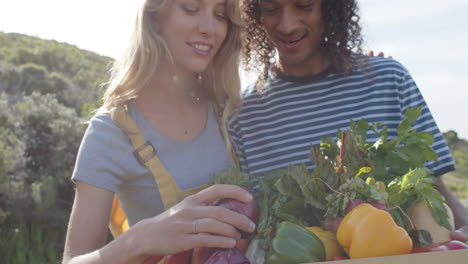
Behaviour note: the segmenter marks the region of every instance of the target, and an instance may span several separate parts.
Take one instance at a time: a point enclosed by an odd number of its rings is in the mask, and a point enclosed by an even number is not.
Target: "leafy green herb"
[[[343,217],[349,202],[355,200],[362,200],[368,203],[377,202],[382,204],[386,204],[388,196],[387,192],[373,187],[360,178],[353,178],[351,179],[347,179],[338,189],[338,190],[332,193],[327,196],[328,205],[328,209],[326,213],[326,217],[330,219],[334,219],[338,217]]]
[[[239,168],[231,168],[218,174],[212,175],[212,179],[211,184],[226,184],[235,185],[247,188],[247,189],[251,190],[254,184],[254,178],[250,177],[249,176],[244,174]]]
[[[448,227],[448,217],[442,196],[434,187],[434,180],[429,170],[424,167],[425,161],[436,161],[438,157],[431,147],[434,140],[430,133],[414,131],[411,126],[421,114],[421,108],[411,108],[406,111],[403,121],[397,127],[397,137],[389,141],[387,127],[380,123],[370,124],[364,120],[350,121],[350,130],[337,132],[338,141],[332,138],[322,138],[321,146],[312,146],[310,156],[316,167],[311,173],[304,165],[294,166],[260,175],[244,176],[240,170],[234,169],[215,176],[214,183],[235,184],[251,189],[255,185],[259,191],[255,195],[260,211],[259,221],[257,225],[257,239],[263,240],[261,247],[265,249],[269,246],[270,235],[275,225],[284,220],[300,224],[321,226],[326,217],[330,219],[343,216],[350,201],[359,199],[369,203],[377,202],[391,207],[390,214],[400,226],[408,226],[405,213],[414,202],[423,198],[428,204],[434,218],[441,225]],[[376,132],[380,138],[375,142],[368,142],[367,135]],[[365,179],[370,179],[367,184]]]
[[[380,138],[372,146],[369,150],[371,154],[371,158],[374,163],[374,171],[371,176],[377,180],[381,180],[388,184],[396,177],[406,174],[409,170],[424,167],[424,163],[428,161],[437,161],[438,157],[431,147],[434,141],[432,135],[426,132],[417,132],[410,127],[421,114],[421,108],[409,108],[406,112],[403,120],[397,128],[398,137],[392,140],[388,141],[387,132],[388,128],[377,123],[372,126],[373,131],[379,134]]]
[[[260,209],[259,221],[257,225],[257,234],[256,239],[261,241],[260,246],[264,249],[268,248],[270,241],[270,235],[276,225],[283,221],[287,221],[299,224],[304,226],[321,225],[323,220],[324,211],[316,208],[312,206],[313,202],[309,202],[304,193],[309,193],[303,182],[311,177],[304,166],[292,166],[285,169],[271,172],[263,176],[258,178],[260,188],[256,195],[257,203]],[[311,183],[309,186],[313,186]]]
[[[450,230],[452,230],[448,220],[448,213],[446,207],[443,205],[446,203],[441,194],[435,189],[434,184],[436,183],[436,179],[430,175],[430,171],[425,168],[419,168],[410,171],[402,177],[398,177],[390,183],[388,188],[389,198],[388,202],[390,207],[397,206],[401,208],[406,212],[413,204],[419,200],[424,199],[428,206],[435,221]]]

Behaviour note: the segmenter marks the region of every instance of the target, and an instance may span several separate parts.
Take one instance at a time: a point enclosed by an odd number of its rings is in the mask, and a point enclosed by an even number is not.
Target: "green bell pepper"
[[[313,233],[301,226],[290,222],[285,221],[279,224],[276,230],[276,234],[271,243],[270,251],[266,259],[266,264],[293,264],[324,261],[326,258],[324,246],[320,239]]]

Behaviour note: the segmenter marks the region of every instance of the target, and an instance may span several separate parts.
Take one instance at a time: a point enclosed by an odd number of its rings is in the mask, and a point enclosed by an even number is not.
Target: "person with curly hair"
[[[454,212],[457,231],[452,233],[452,238],[464,241],[468,240],[468,215],[462,205],[444,185],[441,175],[454,170],[454,161],[449,148],[416,84],[406,68],[394,59],[363,55],[359,8],[357,0],[240,0],[240,6],[244,27],[243,38],[243,62],[248,70],[257,70],[260,74],[256,81],[244,89],[240,109],[228,121],[228,131],[241,169],[250,174],[256,174],[303,163],[310,171],[315,168],[309,157],[310,146],[320,144],[322,137],[336,137],[336,131],[349,129],[349,120],[366,120],[371,123],[381,122],[388,127],[389,140],[397,137],[397,127],[409,107],[421,107],[422,113],[414,125],[415,130],[430,132],[434,137],[433,149],[439,157],[438,161],[425,163],[438,179],[437,188],[443,195]],[[378,139],[379,134],[368,135],[370,141]]]
[[[266,80],[268,73],[278,49],[281,65],[286,64],[292,66],[294,60],[301,60],[314,57],[309,63],[322,60],[326,55],[330,67],[336,71],[344,70],[348,74],[351,70],[351,55],[354,48],[356,53],[362,53],[362,43],[361,28],[359,24],[360,17],[357,13],[358,7],[356,1],[325,1],[323,5],[318,1],[248,1],[241,2],[241,8],[247,23],[244,45],[245,51],[243,55],[244,63],[255,68],[263,65],[262,76],[259,80],[259,84]],[[285,8],[292,7],[303,10],[310,10],[308,20],[303,24],[311,29],[307,37],[302,38],[299,32],[290,33],[281,31],[287,24],[276,18],[283,4]],[[269,28],[277,27],[279,34],[270,35]],[[295,44],[302,44],[301,52],[295,52]],[[321,5],[321,9],[312,7],[316,5]],[[285,15],[297,15],[292,12]]]

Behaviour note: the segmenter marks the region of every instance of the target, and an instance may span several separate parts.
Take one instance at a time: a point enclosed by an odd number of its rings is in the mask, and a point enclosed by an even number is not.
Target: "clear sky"
[[[462,138],[468,139],[468,47],[468,0],[360,0],[361,14],[366,42],[365,48],[384,52],[399,61],[408,69],[419,86],[441,130],[446,131],[450,129],[456,130]],[[85,0],[77,1],[55,0],[0,0],[0,32],[16,32],[64,42],[111,57],[116,58],[124,47],[131,27],[138,0]]]

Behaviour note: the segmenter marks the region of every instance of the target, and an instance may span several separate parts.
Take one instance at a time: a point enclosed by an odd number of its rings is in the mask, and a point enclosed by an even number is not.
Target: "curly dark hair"
[[[327,57],[330,61],[331,70],[343,72],[349,74],[353,66],[351,60],[352,53],[363,54],[362,46],[363,40],[361,34],[360,17],[358,14],[359,8],[356,0],[322,0],[321,7],[322,17],[324,25],[324,34],[322,40],[322,46]],[[273,44],[268,37],[266,32],[260,20],[261,13],[259,0],[241,0],[240,6],[242,19],[244,20],[245,26],[242,39],[243,51],[243,63],[247,70],[256,70],[262,73],[257,82],[257,90],[261,94],[263,85],[268,77],[270,67],[275,61],[276,50]]]

